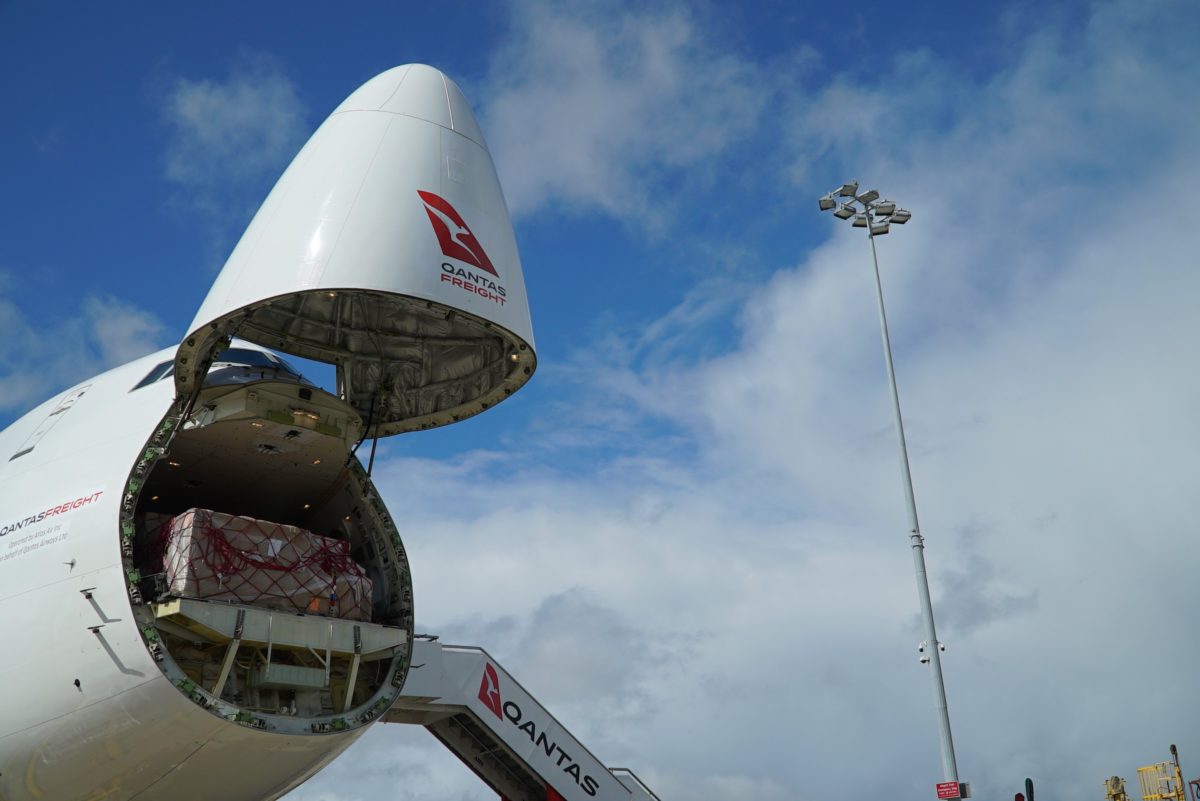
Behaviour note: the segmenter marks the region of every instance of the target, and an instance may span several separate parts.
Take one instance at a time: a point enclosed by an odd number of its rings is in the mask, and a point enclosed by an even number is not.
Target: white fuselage
[[[119,512],[125,481],[148,438],[174,400],[174,387],[169,379],[130,391],[152,367],[173,357],[174,348],[138,360],[84,382],[31,411],[0,434],[0,596],[0,800],[142,799],[256,801],[278,798],[344,750],[366,729],[308,737],[262,732],[218,718],[192,702],[168,681],[139,636],[127,591],[120,546]],[[64,398],[85,387],[84,393],[47,428],[48,418]],[[12,460],[37,434],[33,449]]]
[[[529,380],[537,364],[521,262],[496,169],[467,101],[453,81],[429,66],[414,64],[388,70],[359,87],[330,115],[288,167],[244,233],[178,346],[109,371],[58,395],[0,434],[0,801],[201,801],[269,801],[286,793],[342,751],[395,702],[410,666],[413,619],[411,574],[396,525],[350,449],[363,440],[453,424],[501,403]],[[337,592],[288,592],[284,612],[236,595],[218,612],[237,622],[215,626],[216,596],[148,586],[164,524],[194,508],[267,521],[336,543],[370,592],[358,617],[334,614]],[[257,384],[229,388],[208,371],[233,338],[336,366],[335,393],[263,375]],[[229,571],[211,570],[223,592]],[[345,562],[324,572],[346,578]],[[276,561],[262,570],[292,569]]]

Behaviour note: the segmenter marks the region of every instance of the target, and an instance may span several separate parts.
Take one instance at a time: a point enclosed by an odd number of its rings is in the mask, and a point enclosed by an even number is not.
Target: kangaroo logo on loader
[[[494,667],[489,663],[485,663],[485,668],[482,678],[478,697],[495,715],[499,719],[503,720],[502,709],[502,704],[497,673]]]

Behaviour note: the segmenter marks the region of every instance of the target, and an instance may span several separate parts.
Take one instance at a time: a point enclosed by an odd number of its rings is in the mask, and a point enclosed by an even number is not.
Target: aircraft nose
[[[380,74],[360,87],[335,110],[334,114],[346,111],[380,111],[418,118],[457,132],[486,149],[486,144],[474,115],[459,87],[440,70],[424,64],[410,64],[393,68]]]

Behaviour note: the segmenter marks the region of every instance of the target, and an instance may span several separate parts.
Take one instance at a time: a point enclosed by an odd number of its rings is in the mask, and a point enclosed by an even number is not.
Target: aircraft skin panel
[[[171,401],[170,386],[151,386],[134,393],[127,392],[142,376],[139,368],[153,364],[153,356],[90,380],[88,390],[32,450],[13,460],[9,458],[56,405],[57,398],[36,408],[0,435],[0,610],[0,630],[7,632],[18,610],[29,606],[19,598],[34,589],[73,581],[76,577],[121,564],[117,533],[117,511],[122,484],[150,432],[164,414]],[[130,621],[127,601],[109,615]],[[10,717],[0,718],[0,735],[5,734]],[[119,595],[125,597],[122,580]]]
[[[135,625],[121,560],[118,515],[124,479],[174,398],[170,379],[129,392],[153,366],[173,356],[168,349],[92,379],[85,395],[28,453],[10,462],[8,458],[55,407],[61,395],[32,411],[0,434],[0,529],[0,539],[0,688],[0,799],[7,801],[71,801],[101,797],[113,801],[138,798],[143,789],[154,786],[143,798],[262,800],[279,797],[346,748],[366,729],[316,736],[291,736],[262,732],[221,720],[193,703],[168,681],[148,651]]]
[[[322,288],[321,281],[329,257],[338,240],[388,124],[386,114],[366,118],[366,125],[350,126],[331,124],[338,129],[339,159],[313,159],[314,148],[306,144],[277,182],[288,189],[272,192],[260,207],[222,270],[188,330],[194,331],[230,310],[254,301],[301,290]],[[251,268],[265,262],[274,267],[270,270]]]
[[[168,798],[172,801],[268,801],[284,795],[346,749],[365,729],[316,737],[289,736],[257,731],[218,719],[186,699],[150,662],[147,681],[88,704],[90,682],[76,692],[75,707],[53,720],[0,739],[0,796],[7,801],[34,799],[73,801],[101,797],[115,801]],[[99,659],[91,659],[80,672],[98,675]]]
[[[172,391],[159,382],[133,392],[129,391],[154,365],[173,358],[173,349],[164,349],[77,384],[31,410],[0,433],[0,481],[6,481],[65,457],[74,460],[79,458],[78,449],[82,443],[96,448],[107,441],[135,434],[145,437],[150,429],[165,412],[172,398]],[[88,388],[33,448],[17,458],[13,458],[25,445],[30,436],[64,398],[84,387]],[[0,486],[4,512],[12,511],[8,500],[21,497]]]

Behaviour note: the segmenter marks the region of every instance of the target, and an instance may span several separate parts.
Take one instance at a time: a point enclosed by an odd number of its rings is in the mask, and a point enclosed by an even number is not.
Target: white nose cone
[[[536,366],[530,317],[519,257],[506,204],[482,134],[460,89],[441,72],[425,65],[405,65],[380,74],[359,88],[324,122],[281,177],[240,240],[201,307],[177,353],[175,377],[178,394],[188,396],[202,380],[211,356],[232,334],[277,350],[338,365],[339,392],[370,422],[371,435],[385,435],[447,424],[483,411],[525,384]]]

